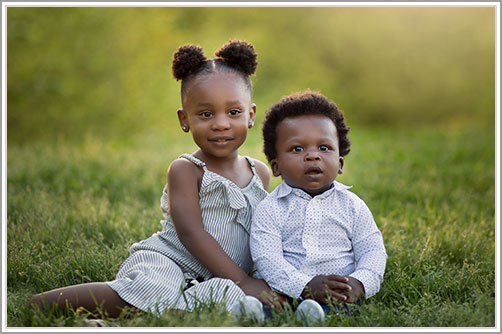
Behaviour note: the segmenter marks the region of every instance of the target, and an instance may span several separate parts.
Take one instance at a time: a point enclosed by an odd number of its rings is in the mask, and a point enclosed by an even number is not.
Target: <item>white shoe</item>
[[[109,327],[109,325],[101,319],[83,319],[83,322],[85,326],[90,327]]]
[[[298,320],[303,321],[306,325],[310,326],[314,324],[320,324],[325,318],[325,314],[323,309],[320,304],[316,301],[312,299],[306,299],[300,303],[295,312]]]
[[[233,315],[238,318],[245,317],[256,320],[261,324],[263,323],[265,318],[263,308],[263,304],[256,298],[252,296],[245,296],[244,298],[237,302],[233,304],[229,311]]]

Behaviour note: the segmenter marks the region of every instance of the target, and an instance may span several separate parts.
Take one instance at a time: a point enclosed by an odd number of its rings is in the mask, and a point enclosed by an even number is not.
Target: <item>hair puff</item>
[[[252,44],[248,43],[244,41],[235,40],[231,40],[219,49],[215,52],[215,56],[220,58],[232,66],[238,69],[249,76],[255,73],[258,64],[257,59],[257,54]]]
[[[172,72],[174,77],[178,80],[186,78],[187,76],[196,72],[202,67],[207,59],[204,55],[202,48],[196,45],[183,45],[178,48],[173,57],[172,68]]]

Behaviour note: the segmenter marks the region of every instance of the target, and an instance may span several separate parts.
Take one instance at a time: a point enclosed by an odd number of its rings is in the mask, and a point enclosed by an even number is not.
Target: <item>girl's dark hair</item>
[[[308,115],[320,115],[325,116],[332,120],[337,129],[339,145],[340,156],[346,156],[350,151],[350,142],[347,136],[349,129],[345,123],[343,111],[338,108],[335,103],[327,99],[326,97],[319,93],[308,90],[302,92],[298,92],[282,98],[279,102],[273,105],[267,110],[263,125],[262,131],[264,139],[264,152],[269,162],[277,157],[276,145],[277,137],[276,129],[280,122],[287,118]]]
[[[244,80],[251,92],[251,82],[249,77],[255,73],[258,64],[257,60],[257,55],[252,44],[243,41],[235,40],[231,40],[215,52],[216,59],[207,59],[204,55],[203,50],[200,46],[194,45],[184,45],[179,47],[173,56],[172,69],[173,76],[178,80],[182,80],[181,87],[182,97],[186,92],[187,83],[197,76],[218,72],[232,72],[241,76]]]

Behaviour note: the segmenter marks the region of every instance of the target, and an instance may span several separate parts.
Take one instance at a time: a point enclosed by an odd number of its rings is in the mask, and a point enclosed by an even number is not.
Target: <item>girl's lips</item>
[[[213,137],[208,139],[209,141],[214,142],[226,142],[234,139],[231,137],[223,136],[225,137]]]
[[[228,147],[226,146],[233,142],[234,138],[230,137],[214,137],[208,139],[209,142],[216,147]]]

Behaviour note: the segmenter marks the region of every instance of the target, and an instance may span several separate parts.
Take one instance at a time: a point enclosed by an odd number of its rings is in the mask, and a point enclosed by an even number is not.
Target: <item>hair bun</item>
[[[207,58],[203,55],[203,50],[201,47],[194,45],[183,45],[178,48],[173,57],[172,68],[172,72],[174,77],[178,80],[186,78],[186,76],[195,72],[202,67]]]
[[[255,73],[258,64],[257,60],[257,55],[252,44],[243,41],[235,40],[231,40],[214,53],[215,55],[231,65],[231,66],[236,67],[247,75],[251,75]]]

